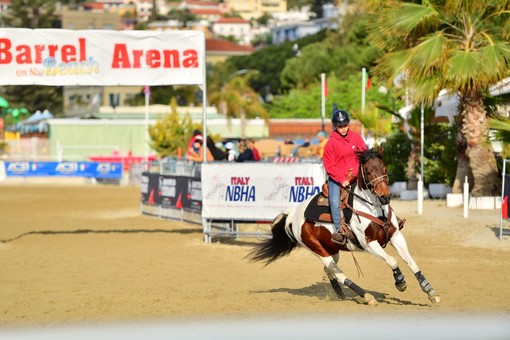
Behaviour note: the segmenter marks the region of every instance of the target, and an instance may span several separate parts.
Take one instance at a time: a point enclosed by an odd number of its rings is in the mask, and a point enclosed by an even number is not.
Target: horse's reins
[[[366,213],[362,211],[355,209],[346,202],[345,204],[350,210],[354,212],[360,223],[361,223],[360,216],[364,217],[377,224],[382,228],[386,235],[386,242],[382,245],[383,249],[389,241],[389,226],[391,222],[392,212],[391,206],[388,204],[388,214],[387,223],[378,218],[372,215]],[[366,186],[373,191],[380,183],[387,182],[388,175],[383,175],[378,177],[367,183],[363,166],[360,165],[361,178],[362,178]],[[357,194],[353,192],[349,185],[348,189],[346,186],[345,190],[349,193],[368,204],[374,206],[374,204]],[[375,184],[372,184],[380,179],[381,180]],[[383,214],[384,217],[384,210],[381,209]]]

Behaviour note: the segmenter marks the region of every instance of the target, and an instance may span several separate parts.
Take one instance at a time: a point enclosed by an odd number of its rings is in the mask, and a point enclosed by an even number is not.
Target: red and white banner
[[[0,33],[0,85],[49,85],[54,86],[77,85],[105,86],[128,85],[194,85],[205,83],[205,37],[202,31],[119,31],[95,30],[27,29],[1,28]]]
[[[272,221],[277,215],[290,207],[298,204],[320,192],[321,187],[325,180],[325,176],[322,164],[318,163],[291,163],[287,164],[277,163],[232,163],[227,162],[223,163],[203,163],[201,172],[202,180],[202,217],[207,219],[238,220]]]

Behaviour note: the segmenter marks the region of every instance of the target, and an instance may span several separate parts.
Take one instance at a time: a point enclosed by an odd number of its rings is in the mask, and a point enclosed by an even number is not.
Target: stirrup
[[[399,218],[398,223],[399,230],[403,229],[404,225],[406,221],[406,219],[400,219]]]
[[[340,244],[338,245],[344,246],[347,242],[347,237],[343,235],[343,234],[339,232],[336,232],[332,234],[332,236],[331,240],[335,243]]]

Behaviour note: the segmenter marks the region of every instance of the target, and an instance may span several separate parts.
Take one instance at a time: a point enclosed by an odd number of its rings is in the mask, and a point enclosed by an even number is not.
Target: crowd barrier
[[[325,179],[325,173],[321,162],[285,163],[261,162],[248,162],[244,163],[226,162],[192,163],[181,160],[170,159],[153,165],[148,171],[143,172],[141,179],[141,187],[142,213],[163,218],[202,224],[205,242],[209,242],[215,237],[266,237],[269,230],[258,226],[269,224],[280,213],[290,207],[297,205],[320,191]]]

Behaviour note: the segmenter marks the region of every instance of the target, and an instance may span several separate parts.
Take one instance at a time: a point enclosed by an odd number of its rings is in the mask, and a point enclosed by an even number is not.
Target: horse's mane
[[[358,151],[357,154],[360,164],[364,164],[369,160],[371,159],[382,158],[382,157],[378,150],[373,148],[362,151]]]

